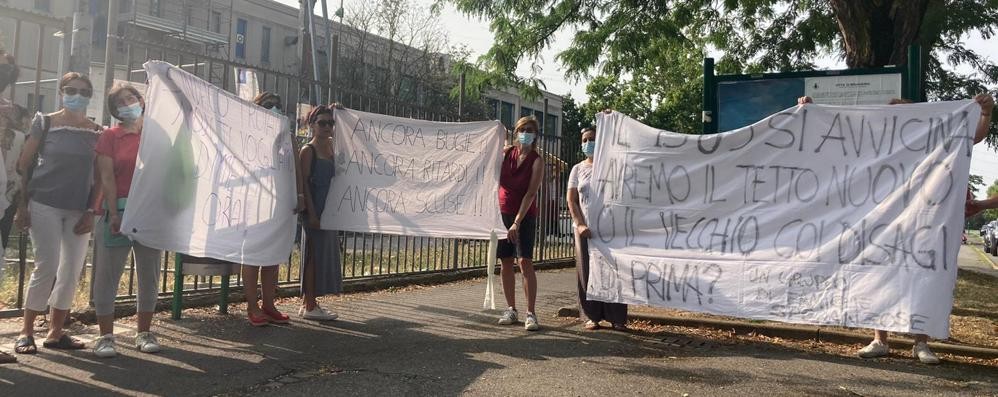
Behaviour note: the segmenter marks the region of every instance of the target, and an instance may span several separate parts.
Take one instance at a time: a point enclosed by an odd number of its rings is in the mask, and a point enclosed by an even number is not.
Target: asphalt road
[[[249,327],[236,304],[229,316],[221,316],[208,309],[187,310],[183,321],[170,321],[166,312],[157,315],[155,329],[166,350],[157,356],[140,353],[133,348],[133,318],[119,319],[119,357],[99,360],[88,350],[67,353],[40,348],[38,356],[21,356],[18,364],[0,366],[0,396],[167,395],[393,395],[540,395],[563,396],[618,395],[898,395],[998,395],[998,368],[950,362],[932,368],[902,357],[870,361],[796,349],[770,343],[731,345],[708,343],[702,347],[673,347],[659,342],[665,335],[632,335],[612,331],[584,332],[576,322],[554,317],[558,307],[574,302],[574,268],[539,273],[540,294],[538,302],[542,331],[527,333],[521,325],[502,327],[494,324],[499,313],[482,310],[483,281],[475,280],[432,287],[353,295],[328,300],[326,305],[340,313],[342,320],[321,324],[296,319],[290,326]],[[0,321],[0,343],[8,352],[19,328],[16,319]],[[71,332],[88,342],[97,336],[96,326],[75,325]]]

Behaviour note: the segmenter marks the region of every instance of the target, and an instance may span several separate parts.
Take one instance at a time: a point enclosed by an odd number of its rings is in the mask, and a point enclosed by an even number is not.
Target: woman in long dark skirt
[[[305,228],[303,249],[302,290],[304,301],[299,313],[305,319],[321,321],[336,320],[337,315],[324,309],[318,305],[317,296],[340,293],[342,289],[342,268],[337,231],[320,229],[320,219],[326,203],[326,198],[335,170],[333,159],[332,135],[334,131],[334,120],[333,113],[335,105],[319,105],[309,115],[307,121],[314,138],[300,150],[299,160],[302,173],[305,203]]]
[[[570,172],[567,193],[567,200],[574,227],[578,291],[580,308],[580,319],[585,320],[584,329],[593,330],[600,328],[600,321],[608,321],[615,330],[626,331],[627,311],[627,304],[611,303],[588,300],[586,294],[589,277],[589,255],[588,242],[591,236],[591,232],[587,224],[584,210],[588,205],[592,192],[591,181],[593,170],[593,155],[595,148],[596,132],[594,128],[587,128],[582,131],[582,151],[586,155],[586,159],[575,165]]]

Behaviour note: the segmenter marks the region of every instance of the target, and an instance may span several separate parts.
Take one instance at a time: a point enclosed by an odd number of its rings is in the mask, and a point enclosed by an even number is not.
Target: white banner
[[[504,131],[498,121],[450,123],[410,119],[363,112],[347,109],[336,109],[334,141],[336,170],[321,219],[322,229],[455,238],[488,239],[492,231],[505,232],[498,208],[498,186],[504,138]]]
[[[619,113],[598,115],[597,149],[593,179],[595,193],[586,212],[592,232],[589,298],[602,301],[652,305],[747,318],[880,329],[948,337],[949,324],[973,138],[980,107],[971,101],[905,105],[848,107],[813,105],[788,109],[746,128],[715,135],[681,135],[648,127]]]
[[[288,260],[294,239],[296,196],[293,149],[285,118],[241,99],[167,63],[147,62],[145,66],[149,81],[146,100],[147,104],[137,165],[123,219],[122,231],[131,238],[151,247],[203,257],[208,257],[259,266],[274,265]]]

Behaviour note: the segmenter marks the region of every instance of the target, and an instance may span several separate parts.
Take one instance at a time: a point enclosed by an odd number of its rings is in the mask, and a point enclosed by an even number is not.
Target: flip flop
[[[626,324],[613,324],[612,327],[614,330],[622,332],[629,332],[629,329]]]
[[[601,328],[601,327],[598,323],[591,320],[587,320],[583,326],[584,329],[589,330],[597,330]]]
[[[4,352],[0,352],[0,364],[3,364],[16,363],[17,361],[16,357],[8,353]]]
[[[65,334],[64,334],[56,341],[45,340],[43,344],[44,347],[52,349],[69,350],[80,350],[85,348],[84,343]]]
[[[33,336],[27,336],[19,338],[15,341],[15,352],[19,354],[37,354],[37,348]]]

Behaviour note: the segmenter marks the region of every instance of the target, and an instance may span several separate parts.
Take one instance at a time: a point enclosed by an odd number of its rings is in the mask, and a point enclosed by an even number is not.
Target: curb
[[[484,277],[486,272],[486,268],[474,268],[418,274],[377,276],[358,279],[343,280],[343,293],[353,293],[368,292],[415,285],[433,285]],[[183,309],[215,306],[219,304],[220,294],[218,290],[199,293],[190,293],[183,297]],[[135,299],[126,299],[115,302],[114,318],[126,317],[136,314]],[[576,266],[573,258],[534,264],[535,270],[549,270],[569,268]],[[96,313],[92,306],[83,310],[71,312],[67,318],[87,324],[96,323]],[[300,295],[300,287],[296,284],[277,286],[277,298],[295,297]],[[228,304],[245,302],[242,286],[230,288]],[[160,295],[156,308],[156,312],[171,310],[172,294]],[[499,275],[499,268],[497,264],[495,274]]]
[[[997,270],[998,270],[998,265],[995,264],[994,260],[992,260],[989,254],[987,254],[982,250],[976,246],[971,247],[981,258],[983,260],[988,263],[991,267],[992,269]]]
[[[867,344],[871,339],[871,335],[854,332],[820,328],[816,326],[800,326],[714,319],[681,317],[649,314],[629,314],[627,319],[645,321],[655,324],[699,328],[712,328],[720,330],[732,330],[739,334],[753,333],[765,336],[799,340],[812,340],[830,342],[842,344]],[[998,349],[982,347],[959,345],[937,342],[929,342],[929,346],[936,352],[983,359],[993,359],[998,358]],[[579,318],[579,309],[575,307],[563,307],[558,310],[558,316]],[[892,338],[892,344],[910,345],[914,343],[912,339],[906,338]]]

